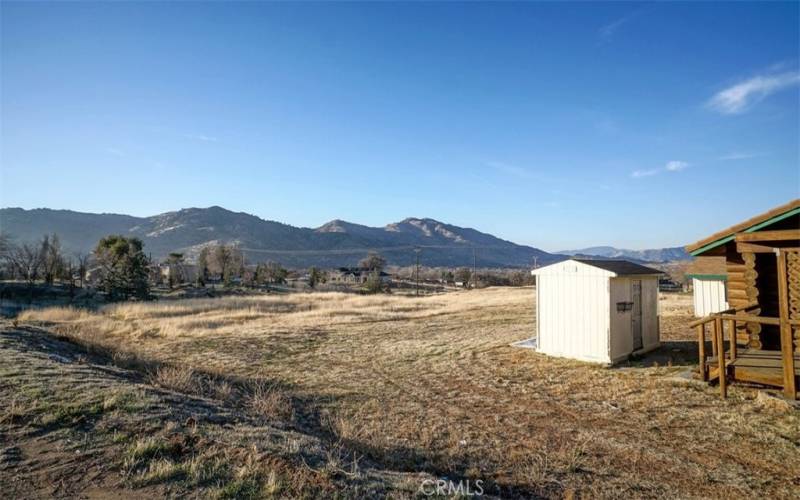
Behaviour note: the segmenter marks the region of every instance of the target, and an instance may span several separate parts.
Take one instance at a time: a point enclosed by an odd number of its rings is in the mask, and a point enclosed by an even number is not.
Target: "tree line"
[[[56,281],[67,284],[71,287],[77,286],[84,287],[86,277],[93,267],[99,274],[99,288],[103,289],[112,299],[134,297],[145,298],[149,297],[149,282],[150,262],[143,250],[144,246],[140,239],[113,235],[102,238],[97,244],[92,254],[78,253],[71,256],[65,254],[58,234],[44,235],[39,241],[16,243],[8,234],[0,234],[0,274],[3,279],[22,280],[31,288],[38,282],[52,286]]]
[[[32,287],[37,283],[52,285],[57,282],[83,288],[88,275],[92,275],[92,282],[112,300],[134,298],[144,299],[150,297],[151,287],[166,284],[170,287],[187,283],[189,265],[182,253],[173,252],[161,263],[153,261],[145,254],[143,242],[139,238],[116,235],[110,235],[100,239],[91,253],[65,254],[58,234],[45,235],[39,241],[16,243],[9,235],[0,233],[0,279],[20,280]],[[194,280],[198,286],[204,286],[208,282],[220,282],[224,285],[255,286],[286,283],[289,271],[277,262],[258,263],[255,267],[247,265],[243,253],[234,245],[218,244],[202,248],[197,259],[197,272]],[[322,271],[314,269],[311,274],[311,285],[325,281],[326,276]],[[165,280],[160,264],[165,264],[169,270]]]
[[[56,281],[72,281],[76,273],[82,277],[85,273],[90,255],[79,253],[69,257],[64,254],[60,240],[57,234],[45,235],[39,241],[17,244],[6,234],[0,234],[0,274],[3,278],[18,279],[31,285],[39,280],[47,284],[52,284]]]
[[[31,287],[39,281],[49,286],[57,282],[84,287],[87,276],[92,275],[92,284],[106,293],[111,300],[149,297],[153,286],[166,285],[170,288],[189,283],[202,287],[209,283],[220,283],[224,286],[256,287],[285,284],[292,272],[276,262],[260,262],[254,266],[248,264],[242,251],[236,245],[220,244],[205,246],[198,252],[195,265],[189,264],[183,253],[171,252],[162,263],[153,262],[145,253],[143,243],[139,238],[111,235],[100,239],[91,253],[65,254],[58,234],[45,235],[37,242],[16,243],[6,234],[0,234],[0,278],[25,281]],[[470,288],[488,286],[519,286],[532,284],[533,277],[525,270],[473,270],[466,267],[454,269],[407,266],[392,269],[394,276],[400,279],[457,284]],[[383,272],[387,265],[386,259],[377,252],[371,252],[357,263],[361,273],[367,273],[363,291],[374,293],[384,292],[388,287]],[[304,277],[312,289],[328,281],[328,271],[312,266]],[[162,273],[162,265],[166,266],[166,273]]]
[[[391,272],[397,279],[413,281],[418,277],[421,282],[436,282],[450,284],[458,284],[463,287],[481,288],[489,286],[527,286],[535,284],[535,280],[528,269],[493,269],[481,268],[474,270],[468,267],[449,268],[437,267],[420,267],[418,274],[415,266],[391,267]]]

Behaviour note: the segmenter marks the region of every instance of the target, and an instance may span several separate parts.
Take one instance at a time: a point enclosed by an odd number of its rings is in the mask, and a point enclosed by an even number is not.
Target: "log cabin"
[[[707,381],[718,381],[722,396],[726,397],[728,381],[743,381],[781,388],[787,398],[796,399],[800,369],[800,198],[711,235],[685,248],[692,256],[724,260],[728,309],[710,314],[689,324],[697,330],[700,376]],[[706,333],[710,335],[711,346],[707,346]]]

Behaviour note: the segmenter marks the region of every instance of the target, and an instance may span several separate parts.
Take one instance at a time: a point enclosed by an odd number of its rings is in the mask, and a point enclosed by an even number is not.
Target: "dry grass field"
[[[16,409],[0,416],[4,441],[23,440],[34,419],[52,419],[38,403],[44,396],[24,396],[35,389],[36,373],[26,369],[12,344],[22,342],[22,327],[41,336],[51,332],[83,348],[91,367],[96,356],[129,374],[91,408],[110,406],[118,427],[129,429],[126,439],[106,445],[123,450],[119,464],[109,467],[123,478],[115,487],[138,493],[152,487],[161,492],[248,496],[299,496],[338,492],[343,496],[417,496],[422,478],[481,481],[487,494],[503,497],[795,497],[800,489],[800,411],[759,399],[754,389],[734,385],[727,400],[721,400],[715,389],[681,377],[692,366],[693,336],[688,329],[690,297],[674,295],[660,301],[663,348],[649,357],[611,368],[551,358],[509,344],[532,336],[535,329],[534,290],[499,288],[422,297],[364,296],[329,293],[186,300],[109,306],[95,313],[61,308],[28,311],[19,317],[20,328],[5,327],[2,395],[15,394]],[[167,432],[163,424],[121,423],[145,418],[149,407],[164,408],[177,394],[216,408],[206,414],[236,413],[237,422],[203,417],[189,405],[176,405]],[[184,418],[201,420],[182,440],[199,432],[207,446],[194,443],[190,453],[176,454],[157,447],[170,446]],[[139,405],[126,413],[103,399],[124,392],[127,405]],[[0,460],[0,478],[9,473]],[[61,384],[74,380],[66,373]]]

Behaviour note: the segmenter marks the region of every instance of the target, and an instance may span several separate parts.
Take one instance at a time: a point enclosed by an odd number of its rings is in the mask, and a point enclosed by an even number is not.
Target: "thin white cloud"
[[[639,178],[646,177],[658,174],[660,171],[660,169],[650,169],[646,170],[636,170],[631,173],[631,177],[635,178]]]
[[[202,134],[183,134],[184,138],[190,139],[197,140],[205,142],[216,142],[219,140],[215,137],[209,136]]]
[[[670,161],[665,165],[665,170],[670,172],[674,172],[683,170],[689,166],[688,162],[680,161]]]
[[[638,11],[628,14],[611,22],[600,27],[598,31],[599,34],[602,39],[607,40],[611,38],[616,32],[620,28],[634,18],[638,13]]]
[[[111,147],[107,147],[105,150],[107,153],[118,157],[124,157],[125,155],[123,151],[116,148]]]
[[[740,114],[770,95],[800,83],[800,72],[792,71],[778,74],[759,75],[731,86],[715,94],[706,104],[709,108],[723,114]]]
[[[636,170],[630,173],[632,178],[641,178],[656,175],[665,172],[679,172],[691,166],[688,162],[676,160],[672,160],[667,162],[664,167],[658,168]]]
[[[485,163],[489,167],[509,175],[515,176],[523,178],[531,178],[536,177],[536,174],[522,167],[501,162],[494,161],[490,161]]]
[[[734,152],[718,157],[718,160],[723,161],[732,161],[749,159],[757,157],[762,155],[757,153],[741,152]]]

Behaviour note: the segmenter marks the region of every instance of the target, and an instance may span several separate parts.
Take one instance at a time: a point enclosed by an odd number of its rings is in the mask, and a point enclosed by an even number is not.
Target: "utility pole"
[[[473,253],[473,267],[472,271],[471,280],[473,285],[473,289],[475,287],[477,282],[476,273],[476,250],[474,245],[472,249]]]
[[[419,275],[420,265],[419,260],[420,256],[421,248],[415,246],[414,251],[416,255],[416,268],[415,272],[416,282],[416,295],[419,296]]]

